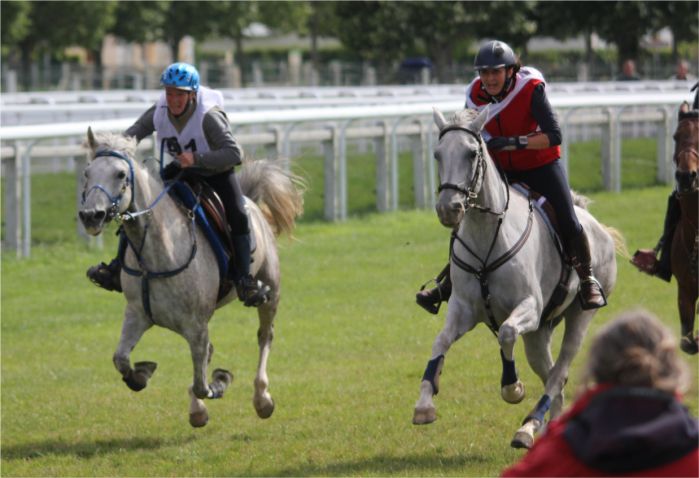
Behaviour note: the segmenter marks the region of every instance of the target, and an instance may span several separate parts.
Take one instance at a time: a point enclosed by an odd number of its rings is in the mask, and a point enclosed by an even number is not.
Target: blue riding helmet
[[[170,65],[163,72],[161,76],[161,86],[166,87],[173,87],[182,90],[195,92],[198,90],[200,81],[198,71],[194,66],[187,63],[178,62]]]

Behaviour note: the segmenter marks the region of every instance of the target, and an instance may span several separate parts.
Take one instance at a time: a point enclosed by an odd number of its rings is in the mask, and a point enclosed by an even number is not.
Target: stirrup
[[[581,280],[580,289],[578,296],[581,307],[584,310],[589,310],[601,308],[607,306],[607,301],[606,296],[602,287],[599,281],[593,276],[590,276],[585,279]],[[591,302],[584,300],[582,288],[584,283],[589,283],[597,285],[600,294],[602,298],[602,303]]]
[[[440,284],[437,279],[430,279],[421,286],[418,293],[416,295],[416,303],[428,312],[434,315],[438,314],[443,300],[442,292],[440,286]],[[422,294],[428,284],[433,282],[436,284],[435,288]],[[434,298],[430,296],[433,290],[436,290],[439,297],[435,303]]]
[[[93,284],[108,291],[122,292],[120,281],[119,272],[115,273],[106,263],[102,262],[99,265],[93,266],[87,270],[86,275]]]
[[[237,288],[239,299],[248,307],[257,307],[269,301],[271,291],[270,287],[258,280],[252,279],[252,281],[247,283],[245,279],[242,279]]]

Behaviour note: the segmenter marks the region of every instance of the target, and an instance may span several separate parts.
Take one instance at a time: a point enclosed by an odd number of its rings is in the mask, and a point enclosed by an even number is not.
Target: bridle
[[[494,211],[488,207],[484,207],[476,203],[487,168],[483,148],[481,135],[461,125],[449,125],[442,129],[439,134],[439,141],[447,133],[453,131],[461,131],[467,133],[477,141],[478,145],[473,172],[467,187],[463,187],[458,184],[450,183],[441,183],[437,189],[438,193],[448,189],[457,191],[465,196],[465,200],[463,204],[464,210],[475,209],[483,213],[487,213],[502,217],[506,212],[509,206],[509,189],[506,177],[501,173],[501,177],[505,183],[505,187],[507,199],[504,209],[500,212]]]
[[[134,167],[131,159],[124,153],[114,150],[105,150],[96,150],[93,160],[102,157],[114,157],[126,162],[129,168],[129,174],[117,195],[113,195],[102,185],[98,183],[94,185],[88,190],[83,192],[81,205],[85,203],[87,196],[95,190],[100,191],[106,195],[110,202],[110,206],[107,211],[107,216],[106,221],[114,219],[118,221],[129,221],[134,219],[141,215],[147,214],[148,215],[152,214],[152,210],[155,206],[170,189],[179,177],[179,175],[174,180],[167,183],[161,192],[151,204],[151,205],[144,209],[139,211],[132,211],[134,199],[136,195],[135,190],[136,184],[134,178]],[[132,191],[131,200],[124,213],[120,213],[121,204],[124,194],[130,186]]]
[[[678,194],[691,194],[699,190],[699,178],[696,171],[682,171],[676,170],[675,177],[677,182]],[[699,153],[695,147],[696,141],[694,141],[673,154],[673,159],[677,167],[679,167],[679,160],[684,155],[692,155],[699,158]],[[697,121],[699,111],[693,111],[680,114],[680,124],[685,121]],[[678,124],[678,130],[681,128]]]
[[[454,190],[466,196],[464,210],[475,209],[480,212],[492,214],[498,217],[497,225],[489,248],[485,258],[479,257],[458,234],[456,230],[452,231],[452,237],[450,243],[450,262],[464,271],[474,275],[478,280],[480,284],[481,295],[489,322],[486,325],[497,338],[499,328],[492,309],[488,275],[513,258],[522,249],[530,234],[533,223],[533,208],[531,200],[528,201],[529,205],[527,224],[524,231],[516,243],[496,259],[491,260],[491,255],[494,249],[504,218],[509,206],[510,196],[508,182],[503,173],[499,171],[505,185],[507,199],[504,208],[500,213],[489,208],[481,206],[475,202],[484,179],[487,165],[480,134],[460,125],[449,125],[441,130],[439,136],[440,141],[446,133],[453,131],[464,131],[478,141],[478,149],[475,159],[476,163],[472,177],[465,188],[453,183],[441,183],[438,188],[438,192],[448,189]],[[477,260],[479,264],[474,266],[457,256],[453,246],[455,241],[459,242],[466,251]]]

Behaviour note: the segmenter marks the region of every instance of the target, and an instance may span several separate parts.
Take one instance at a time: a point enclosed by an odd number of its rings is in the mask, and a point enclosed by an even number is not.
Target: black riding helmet
[[[481,46],[474,60],[474,69],[479,70],[487,68],[498,68],[518,65],[517,59],[511,47],[505,43],[497,40],[487,42]]]
[[[487,42],[481,46],[474,60],[474,69],[478,71],[490,68],[503,68],[513,67],[513,75],[507,77],[503,89],[493,98],[501,98],[509,90],[512,85],[514,76],[520,69],[520,64],[516,56],[511,47],[502,41],[493,40]]]

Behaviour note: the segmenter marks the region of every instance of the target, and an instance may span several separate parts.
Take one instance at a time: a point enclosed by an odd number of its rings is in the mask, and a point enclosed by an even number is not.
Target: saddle
[[[573,268],[571,262],[564,249],[560,237],[560,228],[555,211],[551,203],[543,195],[532,189],[527,184],[520,182],[512,182],[511,187],[530,200],[537,212],[543,220],[547,227],[563,265],[558,283],[555,288],[548,302],[542,312],[540,324],[552,320],[551,313],[564,302],[570,290],[570,279]],[[563,317],[559,317],[556,323],[551,323],[551,326],[555,326]]]
[[[231,229],[226,218],[225,206],[216,192],[206,181],[191,175],[185,175],[174,183],[170,191],[171,195],[179,202],[193,213],[196,221],[209,242],[215,254],[219,268],[220,285],[217,300],[222,300],[234,286],[228,278],[228,269],[234,262],[235,250],[233,244]],[[251,234],[251,253],[255,251],[256,246],[254,234]]]

